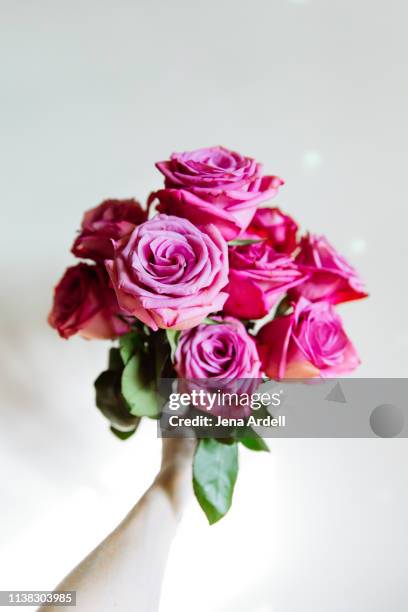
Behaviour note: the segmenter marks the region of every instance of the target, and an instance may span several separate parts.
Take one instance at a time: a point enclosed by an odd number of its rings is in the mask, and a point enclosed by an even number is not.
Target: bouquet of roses
[[[299,238],[297,222],[278,208],[267,205],[284,183],[279,177],[262,174],[262,166],[253,159],[221,147],[214,147],[183,153],[173,153],[169,160],[157,163],[157,168],[164,176],[164,187],[149,196],[146,209],[135,200],[107,200],[84,214],[80,231],[72,247],[72,254],[93,263],[81,262],[67,269],[56,287],[49,322],[64,339],[78,334],[85,338],[117,340],[117,345],[109,350],[109,367],[95,381],[97,406],[110,421],[112,432],[124,440],[135,432],[142,417],[158,418],[160,413],[157,389],[161,377],[213,381],[335,377],[352,371],[360,360],[334,307],[339,303],[367,296],[356,272],[324,237],[308,233]],[[207,437],[198,440],[193,466],[193,481],[196,497],[212,524],[229,510],[238,470],[238,443],[254,450],[268,450],[260,437],[230,437],[221,439]]]

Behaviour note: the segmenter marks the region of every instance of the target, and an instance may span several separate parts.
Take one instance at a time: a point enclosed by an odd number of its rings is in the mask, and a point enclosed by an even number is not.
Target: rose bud
[[[330,377],[335,377],[349,373],[359,365],[360,361],[353,345],[343,329],[342,322],[332,305],[327,302],[318,302],[312,303],[301,297],[299,301],[295,306],[293,313],[276,318],[261,328],[257,335],[258,349],[264,372],[271,378],[276,379]]]
[[[182,332],[176,349],[174,366],[180,381],[183,392],[203,389],[206,393],[220,390],[225,393],[252,393],[259,383],[261,376],[261,366],[255,342],[241,322],[231,317],[213,317],[210,324],[203,323],[193,329]],[[211,414],[226,416],[247,416],[251,411],[250,407],[233,404],[229,405],[222,405],[215,402],[211,408]],[[205,400],[197,408],[209,411],[209,407]]]
[[[249,226],[245,232],[240,238],[256,239],[258,238],[266,240],[277,252],[292,254],[297,245],[297,236],[298,226],[292,217],[283,213],[279,208],[271,208],[265,207],[257,210]]]
[[[283,182],[279,177],[262,175],[262,166],[252,158],[246,157],[222,147],[211,147],[183,153],[173,153],[168,161],[159,162],[155,165],[165,177],[165,188],[155,193],[159,201],[158,211],[187,218],[197,225],[215,224],[226,240],[232,240],[247,228],[259,204],[275,196]]]
[[[305,275],[298,268],[289,254],[277,253],[266,241],[252,244],[229,247],[229,284],[227,288],[229,297],[224,307],[224,312],[235,317],[246,319],[258,319],[267,315],[280,297],[290,289],[304,281]]]
[[[300,241],[300,251],[295,259],[300,269],[309,276],[305,282],[290,292],[291,298],[295,299],[300,295],[311,301],[326,300],[333,304],[355,300],[367,297],[363,284],[356,271],[331,245],[324,236],[319,236],[308,234]]]
[[[77,333],[81,336],[88,339],[96,338],[105,339],[112,339],[129,331],[129,326],[117,316],[120,311],[114,291],[108,285],[109,279],[104,268],[83,263],[67,269],[55,289],[53,306],[48,318],[49,324],[58,331],[60,336],[67,339]]]
[[[130,236],[123,240],[115,251],[114,258],[105,262],[121,308],[129,314],[135,316],[154,330],[161,328],[185,329],[196,326],[211,312],[220,311],[229,295],[222,291],[228,281],[228,264],[227,245],[217,228],[211,225],[200,229],[185,219],[166,215],[159,215],[137,227]]]
[[[115,243],[120,239],[131,233],[136,226],[144,222],[147,218],[147,213],[136,200],[131,199],[125,200],[114,200],[110,199],[103,202],[98,206],[85,212],[81,226],[81,231],[74,243],[71,250],[75,256],[94,260],[98,262],[112,257]]]

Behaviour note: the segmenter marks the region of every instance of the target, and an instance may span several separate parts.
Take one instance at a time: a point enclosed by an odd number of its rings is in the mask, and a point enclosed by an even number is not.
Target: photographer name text
[[[171,415],[169,418],[169,425],[173,427],[259,427],[286,427],[286,415],[279,415],[277,418],[270,415],[265,417],[256,417],[252,415],[245,419],[241,418],[226,417],[218,416],[214,421],[212,417],[204,415],[197,415],[193,417],[186,417],[178,415]]]

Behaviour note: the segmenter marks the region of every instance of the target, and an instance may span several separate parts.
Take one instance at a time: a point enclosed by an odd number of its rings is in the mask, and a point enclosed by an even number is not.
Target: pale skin
[[[76,608],[60,606],[56,607],[41,607],[37,612],[56,612],[76,610],[83,612],[109,612],[116,610],[123,612],[157,612],[159,607],[160,589],[170,546],[185,504],[192,491],[191,477],[192,461],[196,441],[189,439],[163,439],[161,467],[153,483],[120,524],[57,586],[55,590],[76,591]]]

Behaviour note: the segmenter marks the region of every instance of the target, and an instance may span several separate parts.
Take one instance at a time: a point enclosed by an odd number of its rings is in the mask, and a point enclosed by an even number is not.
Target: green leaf
[[[220,321],[214,320],[209,317],[206,317],[202,322],[203,324],[210,325],[215,325],[220,324]]]
[[[155,383],[152,377],[152,369],[148,359],[144,353],[140,352],[132,356],[123,370],[121,387],[122,393],[128,404],[132,415],[139,416],[157,417],[158,412],[158,401]]]
[[[127,364],[135,353],[137,349],[141,348],[143,340],[141,334],[137,332],[130,332],[120,337],[119,342],[120,350],[120,354],[123,361],[124,365],[128,365]]]
[[[264,439],[258,436],[255,437],[241,438],[238,440],[246,447],[251,450],[256,451],[261,451],[270,452],[270,450]]]
[[[170,329],[166,329],[166,334],[168,342],[170,346],[171,352],[171,360],[174,361],[175,353],[177,349],[178,342],[181,332],[182,331]]]
[[[274,318],[278,318],[279,317],[284,316],[288,313],[291,308],[291,302],[286,295],[285,295],[276,308],[274,316]]]
[[[170,357],[169,344],[167,340],[167,335],[161,330],[154,333],[152,336],[150,347],[152,362],[154,362],[154,369],[156,380],[162,377],[163,373],[168,362]]]
[[[120,371],[120,373],[123,369],[123,362],[121,357],[120,350],[117,348],[112,348],[109,350],[108,369],[108,370],[115,371]]]
[[[228,244],[230,246],[244,246],[262,242],[264,241],[261,239],[234,239],[236,240],[229,241]]]
[[[237,441],[232,437],[225,437],[223,438],[217,437],[217,441],[222,444],[231,445],[235,443]]]
[[[121,370],[108,370],[101,373],[94,383],[96,394],[96,405],[102,413],[110,422],[112,427],[123,432],[134,431],[138,425],[140,419],[130,414],[128,405],[121,393]]]
[[[134,429],[126,432],[121,431],[116,429],[112,426],[111,425],[110,429],[113,434],[121,440],[126,440],[132,436],[135,432],[137,428]]]
[[[234,488],[238,472],[238,449],[236,443],[229,445],[220,443],[214,439],[201,439],[198,444],[193,461],[193,485],[195,494],[200,505],[205,513],[210,524],[217,522],[227,513],[231,505]]]

